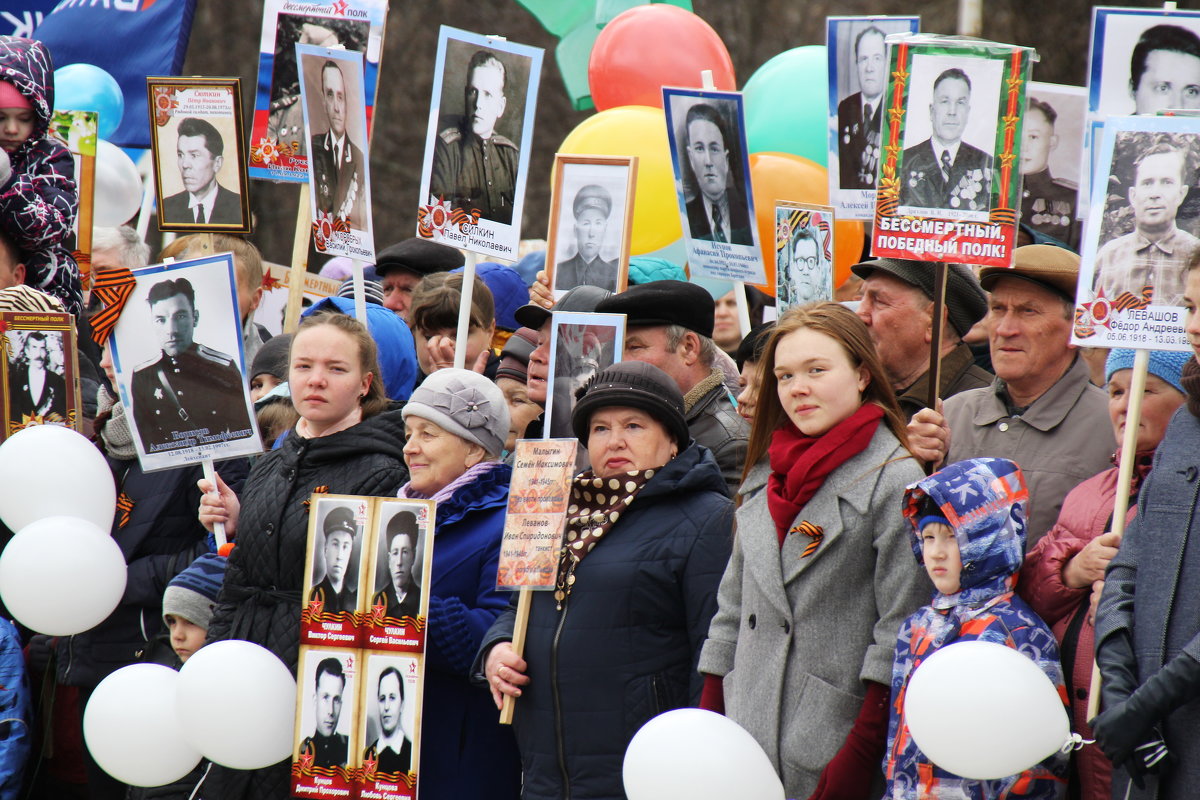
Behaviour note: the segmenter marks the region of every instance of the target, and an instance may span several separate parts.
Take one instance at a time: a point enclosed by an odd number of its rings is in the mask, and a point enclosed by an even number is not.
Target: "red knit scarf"
[[[794,520],[830,474],[845,462],[865,449],[871,440],[883,416],[883,409],[874,403],[864,403],[856,412],[819,437],[810,437],[801,433],[790,421],[774,433],[768,453],[772,472],[768,482],[767,502],[781,546]]]

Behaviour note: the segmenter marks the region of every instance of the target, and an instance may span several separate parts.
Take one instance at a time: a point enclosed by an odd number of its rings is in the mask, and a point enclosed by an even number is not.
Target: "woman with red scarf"
[[[706,675],[702,707],[722,711],[756,737],[779,772],[788,798],[878,798],[883,790],[881,760],[886,742],[893,654],[899,624],[926,601],[931,587],[911,556],[901,505],[904,488],[924,476],[907,447],[905,423],[862,320],[840,304],[822,303],[787,311],[770,335],[760,365],[760,390],[737,514],[737,538],[718,595],[719,607],[702,652],[699,669]]]

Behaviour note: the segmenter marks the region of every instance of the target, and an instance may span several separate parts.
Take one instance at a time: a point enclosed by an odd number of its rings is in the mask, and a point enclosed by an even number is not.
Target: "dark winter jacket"
[[[129,503],[128,520],[118,507],[111,534],[120,547],[128,565],[126,588],[120,604],[107,619],[89,631],[59,640],[56,651],[59,682],[91,690],[113,671],[139,661],[148,642],[165,628],[162,621],[162,597],[168,583],[198,556],[209,550],[208,535],[196,516],[201,496],[196,483],[203,475],[200,465],[144,473],[136,459],[121,460],[109,459],[119,498]],[[218,463],[218,472],[234,491],[240,491],[246,479],[249,465],[244,458]]]
[[[22,796],[22,787],[33,738],[30,726],[32,719],[30,691],[19,633],[15,624],[0,617],[0,800],[15,800]]]
[[[421,743],[420,790],[421,800],[454,800],[483,797],[504,800],[517,797],[520,783],[520,762],[511,728],[498,724],[498,713],[487,691],[469,684],[469,669],[485,633],[508,604],[508,593],[496,592],[495,585],[512,468],[498,463],[495,468],[455,491],[437,506],[429,611]]]
[[[685,415],[690,435],[698,444],[710,450],[724,478],[726,485],[726,494],[731,497],[735,496],[740,485],[749,440],[749,427],[746,421],[738,415],[735,403],[729,391],[722,382],[722,375],[717,367],[714,372],[697,386],[709,386],[708,390],[689,406]],[[695,392],[695,387],[688,397]]]
[[[26,284],[61,300],[67,311],[80,318],[83,312],[82,291],[78,266],[64,243],[72,231],[79,203],[71,152],[47,135],[53,107],[53,66],[49,50],[39,42],[24,38],[0,36],[0,79],[12,84],[33,106],[36,122],[32,136],[9,155],[13,173],[0,187],[0,226],[21,250],[26,270]]]
[[[725,495],[726,485],[712,453],[694,442],[650,479],[619,519],[575,569],[576,582],[560,613],[552,592],[534,592],[524,655],[531,681],[516,704],[515,723],[525,774],[525,800],[623,798],[621,768],[626,746],[641,726],[660,712],[697,704],[702,684],[696,665],[716,604],[716,592],[732,547],[733,504]],[[515,609],[511,606],[488,633],[474,668],[478,679],[490,645],[512,638]]]
[[[257,643],[272,651],[295,673],[299,651],[299,620],[308,528],[309,500],[315,489],[332,494],[392,496],[408,476],[402,459],[403,425],[399,406],[395,406],[344,431],[308,440],[291,430],[281,447],[258,458],[240,496],[241,508],[234,548],[229,559],[226,576],[208,632],[209,641],[237,638]],[[282,800],[290,795],[287,762],[249,773],[214,766],[206,782],[206,793],[227,800],[250,798],[257,800]]]

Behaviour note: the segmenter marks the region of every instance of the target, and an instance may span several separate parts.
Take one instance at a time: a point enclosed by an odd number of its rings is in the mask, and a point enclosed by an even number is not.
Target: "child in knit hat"
[[[170,581],[163,597],[163,618],[168,627],[172,647],[181,662],[185,661],[206,643],[207,632],[225,574],[226,559],[214,553],[207,553],[197,558],[191,565]]]

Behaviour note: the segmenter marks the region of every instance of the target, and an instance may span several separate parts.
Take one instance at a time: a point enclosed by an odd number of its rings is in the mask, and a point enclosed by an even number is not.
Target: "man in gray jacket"
[[[684,395],[686,417],[691,437],[712,451],[726,481],[730,496],[734,496],[740,483],[749,436],[749,425],[736,413],[736,404],[723,383],[724,373],[715,363],[720,351],[712,339],[715,305],[709,292],[698,285],[676,280],[661,280],[633,286],[623,293],[611,296],[596,305],[596,312],[625,314],[627,318],[623,359],[650,362],[672,377]]]
[[[909,425],[910,444],[920,459],[950,463],[969,458],[991,456],[1016,460],[1026,476],[1030,494],[1028,545],[1031,549],[1055,522],[1066,494],[1085,479],[1108,467],[1116,445],[1107,419],[1107,393],[1089,382],[1089,370],[1070,342],[1079,257],[1068,250],[1048,245],[1030,245],[1016,249],[1014,268],[983,268],[979,282],[992,294],[987,318],[991,356],[997,379],[989,386],[964,392],[946,400],[943,414],[929,408],[916,413]]]

